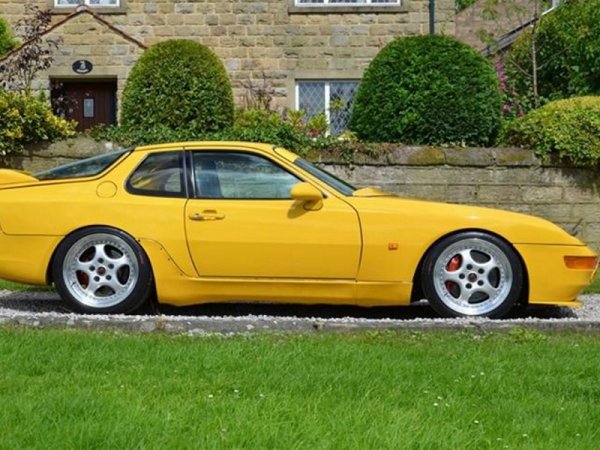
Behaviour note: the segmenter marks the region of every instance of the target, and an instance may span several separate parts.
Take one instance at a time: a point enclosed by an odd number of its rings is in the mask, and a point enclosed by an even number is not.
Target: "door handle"
[[[217,211],[204,211],[201,213],[192,213],[189,215],[189,219],[195,221],[207,221],[222,220],[226,217],[224,216],[226,215],[215,212]]]

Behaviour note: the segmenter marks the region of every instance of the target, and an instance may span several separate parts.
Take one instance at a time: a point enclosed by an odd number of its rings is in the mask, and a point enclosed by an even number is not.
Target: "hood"
[[[379,190],[368,188],[368,190],[361,189],[358,196],[348,197],[347,200],[358,210],[360,215],[381,216],[379,220],[393,220],[401,224],[408,232],[423,233],[440,236],[460,230],[484,230],[500,235],[514,244],[584,245],[579,239],[572,236],[564,230],[551,222],[539,217],[497,209],[408,199],[397,196],[379,194]]]
[[[368,187],[360,189],[353,192],[352,195],[354,197],[394,197],[397,195],[388,193],[379,189],[375,187]]]
[[[39,181],[34,177],[24,172],[19,171],[15,170],[5,169],[0,169],[0,188],[16,185],[23,184],[28,184],[35,183]]]

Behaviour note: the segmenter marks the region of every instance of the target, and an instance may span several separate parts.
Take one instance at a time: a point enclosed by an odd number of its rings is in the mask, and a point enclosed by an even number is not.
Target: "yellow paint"
[[[4,185],[17,184],[28,182],[35,182],[36,179],[25,173],[20,171],[4,169],[0,169],[0,185]]]
[[[591,280],[595,269],[568,269],[564,257],[596,256],[588,247],[550,222],[530,216],[491,209],[409,200],[370,188],[355,191],[352,196],[345,196],[294,165],[297,156],[288,151],[261,144],[214,142],[195,142],[140,147],[106,172],[95,177],[58,181],[37,181],[33,177],[7,170],[0,170],[0,278],[43,285],[53,252],[63,238],[74,231],[87,226],[107,226],[120,229],[137,239],[151,260],[160,302],[180,305],[217,301],[266,301],[376,305],[405,304],[410,302],[414,276],[423,255],[434,243],[446,235],[466,230],[480,230],[499,235],[512,244],[526,264],[531,303],[576,305],[576,296]],[[290,200],[193,199],[156,197],[129,194],[125,188],[126,179],[150,152],[189,150],[233,150],[254,153],[269,158],[296,176],[302,183],[294,187]]]
[[[113,182],[107,181],[102,181],[98,186],[96,191],[99,198],[110,198],[114,197],[117,191],[117,187]]]

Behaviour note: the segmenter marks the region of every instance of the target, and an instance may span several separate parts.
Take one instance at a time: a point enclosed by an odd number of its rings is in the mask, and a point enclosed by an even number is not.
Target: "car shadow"
[[[430,307],[426,301],[422,301],[409,306],[365,307],[338,305],[269,304],[265,303],[214,303],[183,307],[177,307],[169,305],[159,305],[153,302],[132,313],[134,315],[202,316],[217,317],[226,316],[241,317],[250,315],[254,316],[333,319],[342,318],[386,319],[401,320],[432,319],[439,318],[438,314]],[[7,313],[14,312],[70,313],[70,309],[54,292],[12,292],[0,296],[0,313],[3,308]],[[540,319],[577,318],[576,313],[570,308],[546,306],[516,307],[507,317],[507,319],[535,318]]]
[[[421,302],[408,306],[364,307],[341,305],[311,305],[289,304],[284,305],[272,304],[253,304],[241,303],[211,304],[183,307],[177,307],[166,305],[160,305],[158,309],[162,314],[176,316],[231,316],[238,317],[250,315],[256,315],[278,317],[313,318],[333,319],[342,318],[384,319],[401,320],[437,319],[441,317],[425,302]],[[570,308],[550,307],[517,307],[505,319],[536,318],[540,319],[577,318],[576,314]]]

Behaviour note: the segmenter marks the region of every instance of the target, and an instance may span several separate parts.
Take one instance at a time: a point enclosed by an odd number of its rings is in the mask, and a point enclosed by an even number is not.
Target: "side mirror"
[[[321,209],[323,201],[323,194],[316,188],[310,184],[305,182],[301,182],[294,185],[291,189],[290,194],[293,199],[304,202],[304,208],[308,210],[316,210]]]

